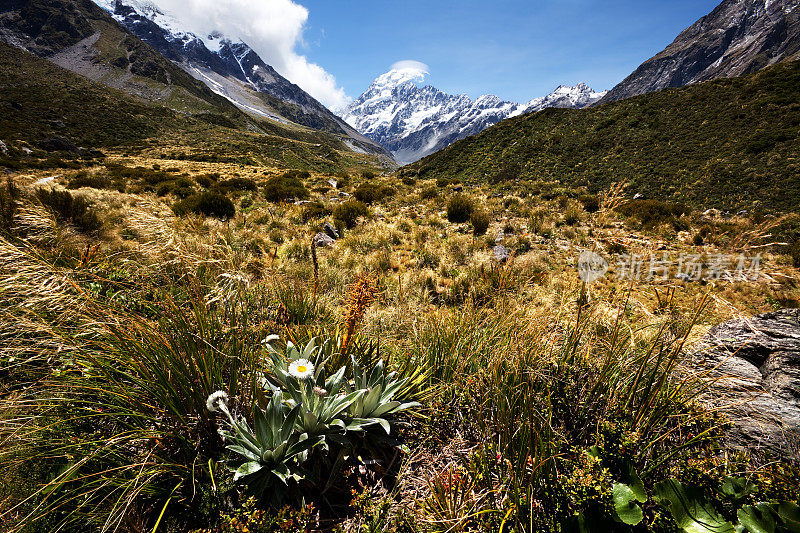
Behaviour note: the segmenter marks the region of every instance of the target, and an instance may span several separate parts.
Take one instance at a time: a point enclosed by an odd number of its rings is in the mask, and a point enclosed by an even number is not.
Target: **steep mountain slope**
[[[800,57],[800,10],[797,0],[724,0],[712,13],[704,17],[680,34],[674,42],[663,51],[643,64],[604,98],[604,102],[618,100],[670,87],[679,87],[693,83],[724,77],[734,77],[751,73],[778,62]]]
[[[149,101],[159,102],[181,112],[227,114],[229,119],[235,119],[240,113],[227,100],[211,91],[206,85],[194,79],[150,47],[126,31],[90,0],[8,0],[0,3],[0,39],[50,60],[59,65],[112,88],[120,89]]]
[[[584,84],[573,87],[559,87],[553,94],[522,104],[504,101],[493,95],[482,96],[473,102],[467,95],[449,95],[429,85],[421,87],[417,84],[423,81],[426,73],[416,68],[401,68],[392,70],[377,78],[363,94],[347,108],[343,118],[359,131],[389,149],[399,163],[410,163],[445,147],[457,140],[477,133],[507,118],[549,107],[567,107],[582,108],[600,99],[606,93],[597,93]]]
[[[244,111],[253,115],[292,122],[341,136],[354,150],[384,155],[388,155],[382,148],[359,133],[300,88],[286,79],[265,62],[243,41],[235,41],[219,33],[206,36],[198,36],[183,29],[182,23],[173,15],[165,12],[153,3],[145,0],[94,0],[128,30],[186,71],[190,75],[206,84],[215,92],[224,96]]]
[[[681,199],[700,206],[795,211],[800,210],[800,61],[770,67],[745,77],[717,80],[650,94],[583,110],[551,109],[506,120],[476,136],[462,140],[404,170],[425,177],[457,177],[468,181],[517,182],[530,194],[570,194],[580,187],[596,193],[615,183],[629,182],[629,192],[664,199]]]
[[[377,164],[376,158],[353,152],[338,138],[330,134],[292,124],[253,119],[244,126],[233,128],[215,124],[212,116],[201,114],[191,116],[157,104],[146,102],[125,92],[97,83],[19,48],[0,42],[0,169],[61,165],[63,160],[95,155],[94,149],[120,151],[130,155],[149,155],[160,158],[207,162],[229,162],[241,165],[310,169],[324,172],[359,171]]]

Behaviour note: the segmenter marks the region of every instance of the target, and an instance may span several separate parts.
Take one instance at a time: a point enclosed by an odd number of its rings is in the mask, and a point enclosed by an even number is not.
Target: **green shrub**
[[[356,226],[359,218],[365,217],[369,217],[369,210],[365,204],[357,200],[349,200],[341,204],[336,207],[333,212],[333,216],[335,220],[340,222],[348,228],[352,228]]]
[[[168,194],[172,194],[182,199],[188,198],[190,196],[195,193],[194,183],[190,180],[186,178],[180,178],[161,183],[156,190],[157,196],[165,196]]]
[[[598,211],[600,207],[600,198],[596,195],[581,195],[578,199],[585,211],[589,213],[593,213]]]
[[[459,194],[452,197],[449,201],[447,207],[447,216],[449,222],[456,223],[461,223],[469,221],[473,210],[473,203],[466,195]]]
[[[7,176],[5,186],[0,186],[0,232],[10,233],[13,229],[20,195],[20,191],[13,182],[10,176]]]
[[[795,267],[800,268],[800,240],[797,240],[792,246],[790,250],[790,254],[792,258]]]
[[[651,199],[645,200],[635,200],[616,208],[617,211],[626,216],[632,218],[637,219],[644,227],[651,228],[663,223],[671,223],[677,218],[691,211],[685,204],[667,202]]]
[[[102,222],[95,213],[90,210],[90,203],[80,196],[73,197],[69,191],[65,191],[42,189],[37,189],[36,195],[41,204],[47,208],[56,215],[57,219],[63,222],[71,223],[81,231],[87,233],[97,232],[102,226]]]
[[[366,204],[371,204],[384,198],[392,196],[396,194],[396,190],[391,186],[381,185],[370,183],[362,183],[354,192],[354,197],[359,201]]]
[[[487,231],[491,221],[490,215],[484,209],[475,209],[472,213],[470,219],[473,229],[474,234],[478,236],[484,235]]]
[[[564,215],[564,220],[566,224],[570,226],[574,226],[580,222],[583,216],[581,210],[579,206],[573,202],[569,202],[566,208]]]
[[[215,187],[220,193],[227,193],[233,191],[250,191],[252,192],[257,191],[257,184],[253,179],[237,177],[222,181],[217,183]]]
[[[205,216],[223,219],[231,219],[235,214],[235,207],[232,201],[228,197],[216,192],[205,192],[193,195],[177,203],[173,207],[173,211],[180,216],[190,213],[201,214]]]
[[[264,194],[267,200],[277,203],[297,199],[304,199],[309,197],[309,192],[303,184],[301,180],[297,175],[297,171],[289,171],[280,176],[275,176],[269,179],[264,187]]]
[[[376,173],[374,171],[370,170],[364,170],[366,171],[362,171],[361,176],[365,179],[372,179],[376,177]]]
[[[123,193],[125,189],[124,183],[118,181],[114,182],[110,178],[93,175],[89,175],[84,173],[80,173],[69,180],[67,187],[68,190],[76,190],[84,187],[105,190],[116,190]]]
[[[425,186],[420,192],[420,199],[433,199],[438,197],[439,192],[436,186],[432,185]]]
[[[321,202],[313,202],[304,206],[301,212],[301,218],[304,223],[311,221],[311,220],[323,218],[330,214],[330,210],[325,207]]]

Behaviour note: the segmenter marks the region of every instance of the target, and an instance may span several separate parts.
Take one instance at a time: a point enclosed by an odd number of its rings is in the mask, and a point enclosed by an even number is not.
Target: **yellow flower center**
[[[299,365],[297,368],[297,370],[298,372],[303,373],[307,371],[307,367],[303,365]]]

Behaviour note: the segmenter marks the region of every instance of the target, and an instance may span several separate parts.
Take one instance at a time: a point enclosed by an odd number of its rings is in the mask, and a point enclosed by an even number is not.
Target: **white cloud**
[[[390,70],[402,71],[413,71],[423,76],[429,74],[429,67],[424,63],[414,60],[403,60],[395,63],[391,66]]]
[[[186,29],[200,36],[205,36],[217,30],[231,39],[240,39],[249,44],[264,61],[272,66],[285,77],[302,88],[329,108],[336,109],[342,108],[351,100],[332,75],[297,52],[297,47],[303,45],[303,32],[310,13],[305,7],[290,0],[154,0],[158,6],[186,25]]]

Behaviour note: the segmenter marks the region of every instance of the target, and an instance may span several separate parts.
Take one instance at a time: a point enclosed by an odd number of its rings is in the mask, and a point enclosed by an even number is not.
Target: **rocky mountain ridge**
[[[427,73],[417,68],[401,68],[391,70],[377,78],[364,93],[345,110],[343,118],[356,129],[391,151],[397,161],[402,164],[414,162],[449,145],[458,140],[477,133],[507,118],[551,107],[578,108],[587,107],[604,96],[582,83],[574,87],[560,86],[551,94],[522,104],[505,101],[494,95],[484,95],[473,101],[466,95],[450,95],[430,85],[421,85]]]
[[[776,63],[800,57],[800,4],[795,0],[724,0],[713,12],[701,19],[681,33],[666,49],[644,63],[634,72],[605,96],[602,102],[615,101],[671,87],[678,87],[722,77],[736,77],[751,73]]]

